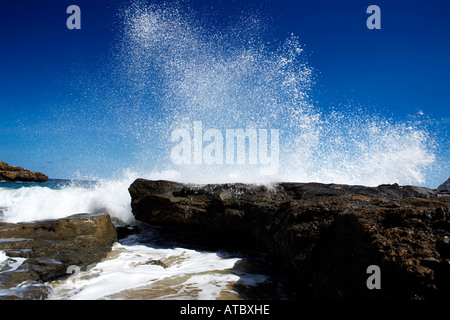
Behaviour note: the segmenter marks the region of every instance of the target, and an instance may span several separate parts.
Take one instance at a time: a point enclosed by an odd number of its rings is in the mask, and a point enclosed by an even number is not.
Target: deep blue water
[[[0,188],[17,189],[31,187],[44,187],[56,190],[64,188],[69,186],[80,187],[84,187],[86,188],[95,186],[97,182],[96,181],[78,180],[54,179],[50,179],[46,182],[14,182],[0,181]]]

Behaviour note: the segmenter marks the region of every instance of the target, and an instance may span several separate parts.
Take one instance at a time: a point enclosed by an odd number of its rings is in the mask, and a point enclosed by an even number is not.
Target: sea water
[[[248,257],[243,252],[210,251],[200,248],[192,248],[187,245],[167,240],[162,241],[158,236],[158,230],[146,225],[140,225],[141,232],[122,239],[115,243],[107,257],[97,264],[93,264],[83,271],[48,283],[53,290],[48,299],[79,299],[84,300],[107,299],[234,299],[243,299],[256,296],[248,295],[257,290],[258,294],[277,299],[285,299],[293,295],[289,290],[285,290],[283,277],[275,275],[265,266],[268,262]],[[77,213],[101,212],[109,214],[116,225],[138,225],[131,212],[131,199],[127,189],[132,182],[130,178],[119,181],[88,181],[50,180],[45,183],[0,183],[0,206],[2,210],[0,222],[19,222],[61,218]],[[0,251],[0,272],[15,270],[25,259],[23,258],[10,258]],[[1,290],[0,295],[8,295],[8,290]],[[266,288],[258,291],[258,286]]]

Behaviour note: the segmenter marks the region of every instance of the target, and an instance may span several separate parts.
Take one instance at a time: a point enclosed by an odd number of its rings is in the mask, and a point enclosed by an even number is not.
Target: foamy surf
[[[243,288],[255,287],[273,282],[269,275],[261,273],[249,272],[241,265],[246,258],[236,253],[220,252],[212,252],[190,249],[170,244],[163,246],[157,245],[151,241],[141,242],[147,237],[153,238],[144,232],[137,236],[132,236],[115,244],[107,258],[87,270],[74,274],[63,280],[50,282],[53,292],[48,299],[55,300],[65,299],[72,300],[214,300],[220,299],[237,300],[246,298],[239,291]],[[272,293],[274,298],[282,299],[286,297],[281,284],[276,284],[276,289]]]
[[[140,226],[146,229],[114,244],[111,251],[103,261],[65,279],[48,283],[53,291],[48,298],[54,300],[86,300],[109,299],[117,300],[162,299],[184,299],[205,300],[226,299],[230,300],[247,298],[246,291],[259,290],[259,286],[271,288],[268,296],[283,299],[291,294],[284,291],[281,285],[263,268],[257,273],[254,266],[249,267],[249,260],[241,253],[217,252],[187,248],[183,245],[169,242],[162,243],[155,232],[147,226]],[[136,224],[130,206],[131,199],[127,189],[137,176],[128,172],[123,179],[112,181],[84,182],[67,181],[38,186],[31,184],[5,184],[0,190],[0,206],[5,208],[1,220],[8,222],[19,222],[61,218],[80,212],[88,213],[107,212],[116,224]],[[26,258],[10,258],[0,251],[0,272],[16,270]],[[148,178],[161,179],[165,177],[173,179],[181,177],[173,172],[142,175]],[[15,288],[3,290],[0,294],[7,295],[14,291],[19,292],[24,283]]]
[[[127,190],[130,181],[126,180],[120,181],[105,181],[90,183],[84,186],[75,183],[71,183],[55,188],[40,186],[35,186],[29,187],[24,185],[19,188],[0,188],[0,206],[2,209],[2,221],[15,223],[20,222],[48,219],[54,219],[66,217],[76,213],[107,213],[124,223],[133,223],[133,218],[130,207],[130,197]]]
[[[6,255],[4,251],[0,251],[0,274],[4,272],[7,272],[16,270],[26,259],[27,258],[22,258],[18,257],[12,258]]]
[[[228,272],[239,259],[222,259],[215,253],[204,253],[181,248],[167,249],[158,249],[147,246],[139,245],[132,246],[119,244],[115,244],[109,257],[91,269],[73,276],[66,280],[52,283],[53,293],[50,299],[94,300],[101,299],[212,299],[233,294],[228,286],[237,281],[239,277]]]

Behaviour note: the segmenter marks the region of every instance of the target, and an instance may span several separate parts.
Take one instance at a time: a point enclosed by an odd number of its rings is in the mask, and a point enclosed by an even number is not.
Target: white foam
[[[21,266],[26,259],[27,258],[15,257],[13,258],[6,255],[4,251],[0,251],[0,274],[7,271],[14,271]]]
[[[51,283],[54,291],[50,299],[71,299],[76,300],[81,299],[86,300],[123,298],[133,296],[131,289],[135,290],[134,298],[138,297],[139,289],[145,290],[147,298],[152,296],[152,290],[156,292],[157,299],[215,299],[222,295],[224,291],[230,291],[227,285],[237,282],[240,277],[229,271],[240,258],[222,258],[217,253],[203,252],[182,248],[165,249],[139,245],[125,245],[116,243],[113,248],[112,257],[101,262],[91,269],[72,276],[65,280]],[[159,261],[165,264],[165,267],[154,262]]]
[[[60,189],[53,189],[46,187],[25,187],[17,189],[10,189],[0,188],[0,207],[5,207],[3,214],[3,220],[9,222],[32,221],[36,220],[61,218],[78,213],[108,213],[117,218],[125,222],[129,222],[133,219],[131,214],[130,205],[130,197],[127,189],[129,185],[129,181],[104,181],[93,187],[85,187],[67,186]]]
[[[1,264],[8,259],[7,255],[4,253],[6,252],[0,251],[0,264]]]

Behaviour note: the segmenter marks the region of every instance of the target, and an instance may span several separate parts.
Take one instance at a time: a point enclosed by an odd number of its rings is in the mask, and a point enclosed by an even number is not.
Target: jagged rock
[[[48,181],[48,177],[44,174],[39,172],[34,172],[18,167],[14,166],[10,166],[6,163],[0,161],[0,181],[5,180],[3,181],[22,182],[44,182]]]
[[[8,289],[9,294],[8,299],[28,299],[32,298],[43,299],[49,294],[49,288],[42,283],[53,280],[67,275],[68,266],[76,266],[83,270],[89,265],[100,261],[111,249],[113,243],[118,240],[115,228],[107,214],[78,214],[60,219],[21,223],[0,223],[0,249],[9,257],[7,263],[22,262],[16,269],[4,268],[0,272],[0,289]],[[0,295],[0,299],[5,297]]]
[[[437,188],[439,190],[450,190],[450,178],[448,179]]]
[[[160,226],[188,240],[220,245],[233,243],[243,249],[257,249],[267,252],[282,266],[296,275],[299,297],[342,299],[350,298],[419,299],[450,298],[450,263],[449,248],[450,226],[450,195],[444,192],[413,186],[383,185],[375,188],[332,184],[306,183],[282,183],[270,186],[231,184],[197,186],[165,181],[151,181],[138,179],[129,188],[132,201],[132,210],[137,220]],[[382,290],[369,290],[366,283],[368,277],[367,268],[371,265],[379,265],[382,275]]]

